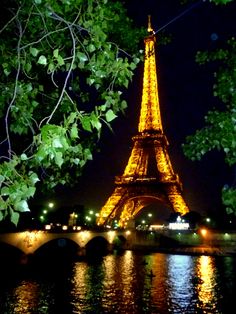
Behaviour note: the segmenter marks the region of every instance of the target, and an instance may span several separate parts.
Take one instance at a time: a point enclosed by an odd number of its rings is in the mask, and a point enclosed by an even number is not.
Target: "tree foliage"
[[[111,127],[111,123],[127,106],[123,96],[124,89],[128,86],[139,59],[137,45],[144,33],[134,28],[121,3],[104,0],[28,0],[4,0],[1,4],[0,47],[0,69],[1,73],[0,92],[0,119],[1,124],[0,145],[0,221],[9,214],[13,223],[17,224],[21,212],[29,211],[28,200],[35,195],[36,188],[43,186],[52,189],[59,184],[72,184],[81,173],[86,162],[92,159],[94,149],[104,127]]]
[[[197,52],[196,59],[199,64],[205,64],[210,62],[216,63],[217,69],[214,75],[215,82],[213,88],[213,93],[220,101],[219,103],[223,104],[223,109],[217,109],[217,106],[208,112],[205,118],[205,127],[199,130],[197,130],[195,134],[187,137],[186,142],[183,146],[184,152],[186,156],[193,160],[199,160],[209,151],[214,150],[223,151],[225,156],[225,162],[230,166],[234,167],[236,163],[236,42],[234,37],[232,37],[220,48],[214,51]],[[234,212],[236,215],[236,188],[233,184],[232,186],[225,185],[222,190],[222,200],[228,213]],[[215,4],[224,4],[231,1],[223,1],[217,0]]]

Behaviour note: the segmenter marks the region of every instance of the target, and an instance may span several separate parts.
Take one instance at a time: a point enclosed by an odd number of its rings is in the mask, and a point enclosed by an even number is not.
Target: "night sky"
[[[215,6],[207,1],[203,1],[182,5],[176,0],[152,0],[129,0],[128,11],[137,26],[147,26],[147,16],[151,14],[154,31],[163,28],[166,34],[171,34],[172,40],[170,44],[156,48],[157,53],[156,57],[161,111],[164,131],[169,141],[169,153],[174,170],[178,173],[183,184],[184,197],[190,209],[202,213],[221,209],[221,189],[224,184],[231,184],[233,179],[232,170],[224,164],[223,154],[216,152],[208,153],[201,161],[193,162],[187,159],[183,154],[181,145],[185,140],[186,136],[194,133],[196,129],[201,128],[204,124],[204,116],[210,108],[217,106],[218,100],[212,96],[213,76],[214,66],[200,66],[195,63],[195,55],[197,50],[205,50],[220,46],[223,41],[236,33],[236,26],[235,19],[236,7],[235,3],[225,6]],[[54,200],[58,206],[67,206],[73,204],[80,204],[99,211],[113,191],[115,175],[122,175],[128,160],[132,147],[132,136],[137,133],[139,113],[141,100],[143,63],[141,63],[135,73],[134,79],[127,93],[128,109],[125,116],[119,117],[113,125],[114,134],[107,130],[100,141],[100,152],[95,154],[94,160],[87,165],[79,184],[72,190],[68,189]],[[165,27],[171,20],[174,21]],[[140,49],[144,48],[143,43]]]

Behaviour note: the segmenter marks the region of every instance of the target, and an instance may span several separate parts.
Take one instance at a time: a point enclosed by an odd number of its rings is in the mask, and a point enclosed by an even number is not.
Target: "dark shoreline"
[[[130,249],[133,251],[137,251],[149,253],[159,253],[170,254],[191,255],[195,255],[200,256],[198,255],[219,256],[236,256],[236,247],[235,249],[224,247],[225,248],[220,247],[198,246],[189,246],[167,247],[154,247],[150,246],[150,247],[138,245]]]

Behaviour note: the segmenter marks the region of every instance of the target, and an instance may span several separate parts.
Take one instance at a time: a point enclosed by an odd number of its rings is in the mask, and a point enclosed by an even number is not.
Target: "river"
[[[119,254],[113,253],[99,259],[79,260],[67,262],[59,260],[49,263],[39,263],[29,266],[14,266],[6,265],[1,267],[0,288],[0,314],[80,314],[104,314],[108,313],[115,314],[135,314],[148,313],[153,314],[180,313],[210,313],[215,314],[219,313],[230,314],[234,312],[231,308],[235,306],[236,288],[236,257],[224,256],[210,256],[204,255],[198,256],[156,253],[145,254],[127,250]]]

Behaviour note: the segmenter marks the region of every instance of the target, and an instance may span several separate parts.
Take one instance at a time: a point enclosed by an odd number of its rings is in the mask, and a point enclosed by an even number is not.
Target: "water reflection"
[[[77,306],[77,305],[81,306],[83,305],[85,301],[87,288],[86,285],[85,281],[86,269],[86,264],[85,262],[83,263],[77,263],[73,268],[72,276],[71,281],[72,287],[71,292],[72,298],[71,303],[72,301],[72,306],[73,308]]]
[[[0,313],[8,314],[12,313],[17,314],[49,313],[50,309],[49,308],[54,304],[54,300],[50,298],[50,292],[52,289],[52,287],[41,285],[38,283],[29,279],[20,281],[17,285],[6,291],[5,296],[6,300],[2,304],[2,298],[0,298]]]
[[[77,280],[74,280],[74,287],[72,291],[74,299],[74,308],[77,308],[76,313],[90,313],[90,310],[96,306],[96,313],[170,313],[199,313],[200,308],[203,312],[201,313],[218,313],[216,309],[217,304],[216,283],[213,270],[215,269],[213,261],[213,257],[204,256],[196,257],[184,255],[177,255],[155,254],[144,256],[139,256],[130,251],[126,251],[124,255],[117,256],[111,255],[105,257],[103,262],[99,264],[94,268],[81,271],[82,263],[77,263],[75,267]],[[83,264],[83,268],[89,266]],[[80,306],[81,311],[77,311]],[[200,280],[195,281],[196,277]]]
[[[216,273],[216,269],[214,263],[214,258],[211,256],[200,256],[198,259],[196,267],[197,271],[196,270],[197,275],[200,280],[196,287],[196,290],[198,294],[198,298],[200,302],[198,304],[199,307],[204,309],[208,311],[208,313],[219,313],[217,310],[217,298],[216,279],[217,275]]]
[[[14,274],[9,281],[7,276],[2,276],[0,283],[0,313],[7,314],[97,314],[137,314],[141,313],[154,314],[164,314],[168,313],[179,314],[205,313],[209,314],[222,313],[231,313],[228,307],[232,306],[236,289],[235,275],[236,267],[235,258],[229,257],[221,257],[176,255],[155,253],[145,255],[127,251],[122,254],[115,254],[109,255],[100,260],[72,262],[65,267],[61,265],[49,270],[45,273],[40,273],[41,269],[36,269],[28,276]]]
[[[122,258],[119,266],[118,271],[120,275],[119,278],[117,278],[121,285],[120,287],[122,304],[123,303],[126,309],[135,307],[135,286],[137,283],[137,279],[136,270],[134,267],[134,261],[133,257],[134,257],[131,251],[126,251],[126,252]]]
[[[167,261],[168,268],[167,272],[168,292],[169,290],[168,298],[169,306],[172,310],[173,313],[183,313],[187,311],[188,313],[192,313],[191,308],[192,310],[194,299],[191,281],[193,273],[194,265],[194,260],[191,256],[183,255],[169,255]]]
[[[159,312],[157,313],[168,313],[168,303],[167,299],[168,295],[168,290],[167,273],[168,275],[167,268],[166,257],[168,257],[164,254],[156,254],[152,256],[150,263],[153,273],[155,276],[152,281],[152,287],[151,291],[152,295],[152,306],[153,308],[157,308]]]
[[[36,310],[38,306],[38,301],[39,289],[38,285],[34,282],[30,282],[24,281],[19,284],[19,286],[14,289],[13,294],[13,300],[12,304],[14,304],[14,313],[23,313],[28,314],[26,313],[31,313],[33,307]]]

